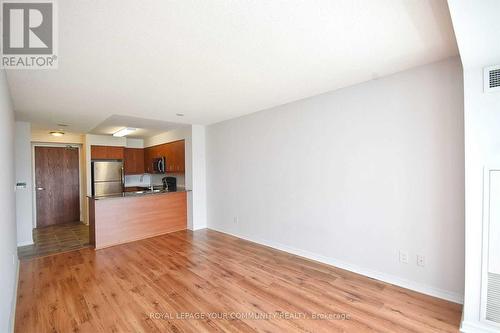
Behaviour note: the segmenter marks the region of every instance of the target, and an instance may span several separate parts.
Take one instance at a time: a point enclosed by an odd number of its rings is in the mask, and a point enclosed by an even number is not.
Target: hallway
[[[33,236],[34,244],[32,245],[18,247],[18,256],[20,260],[29,259],[39,257],[85,248],[89,246],[89,227],[81,222],[75,222],[73,223],[69,223],[53,225],[45,227],[33,229]]]

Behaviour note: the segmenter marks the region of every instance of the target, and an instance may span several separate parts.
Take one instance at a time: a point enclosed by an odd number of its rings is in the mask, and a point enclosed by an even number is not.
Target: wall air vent
[[[488,281],[486,311],[486,319],[500,324],[500,275],[492,273],[488,273]]]
[[[484,69],[484,90],[485,92],[489,92],[500,91],[500,65],[496,65],[498,66],[492,66]]]

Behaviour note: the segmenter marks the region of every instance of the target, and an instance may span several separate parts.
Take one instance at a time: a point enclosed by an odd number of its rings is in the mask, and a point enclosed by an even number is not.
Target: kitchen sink
[[[138,194],[154,193],[158,193],[162,191],[163,190],[157,189],[153,189],[155,190],[148,190],[136,191],[133,193]]]

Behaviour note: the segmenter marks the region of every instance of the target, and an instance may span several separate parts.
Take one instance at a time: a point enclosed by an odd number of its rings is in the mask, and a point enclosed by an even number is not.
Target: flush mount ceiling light
[[[65,133],[62,131],[50,131],[49,134],[53,136],[58,137],[63,136]]]
[[[177,116],[182,117],[184,116],[184,113],[176,113]]]
[[[118,137],[122,137],[132,133],[132,132],[136,131],[136,128],[124,128],[120,130],[113,134],[113,136]]]

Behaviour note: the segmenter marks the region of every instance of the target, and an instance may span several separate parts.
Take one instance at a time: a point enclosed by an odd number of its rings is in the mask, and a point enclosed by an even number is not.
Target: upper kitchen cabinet
[[[140,148],[124,148],[124,172],[126,175],[141,174],[146,173],[145,166],[145,150]]]
[[[173,154],[172,145],[171,143],[167,143],[160,146],[161,147],[162,155],[163,156],[166,158],[166,162],[165,169],[167,173],[170,172],[172,172],[172,162]]]
[[[152,157],[151,150],[149,147],[144,149],[144,167],[145,173],[151,173],[152,171]]]
[[[170,143],[171,147],[171,152],[172,158],[170,171],[173,172],[181,172],[181,173],[185,171],[185,140],[180,140],[182,141],[178,141]],[[168,160],[166,164],[169,164]]]
[[[91,145],[91,159],[94,160],[123,160],[124,158],[124,147],[110,146],[97,146],[93,145],[92,147]]]
[[[124,159],[124,147],[107,146],[107,153],[108,159]]]
[[[146,172],[151,173],[153,172],[152,163],[155,158],[165,157],[166,161],[166,173],[185,173],[185,141],[183,140],[177,141],[163,144],[145,148],[144,152],[145,170]]]
[[[180,140],[182,141],[177,141],[168,143],[163,145],[162,150],[166,159],[166,169],[167,173],[183,173],[185,170],[185,163],[184,140]]]
[[[145,172],[148,173],[154,173],[153,166],[153,160],[160,157],[165,156],[162,153],[160,145],[156,146],[149,147],[144,149],[144,160]]]

